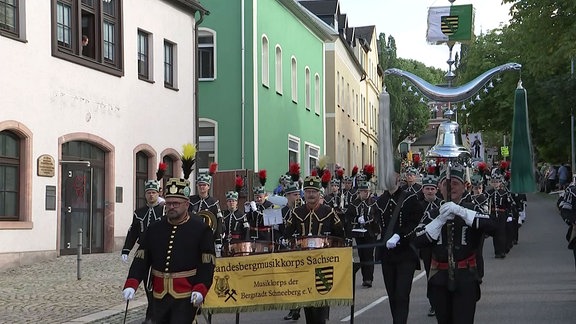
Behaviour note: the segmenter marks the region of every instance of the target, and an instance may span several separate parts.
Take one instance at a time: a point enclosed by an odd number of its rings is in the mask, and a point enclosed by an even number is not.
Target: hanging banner
[[[290,252],[271,253],[243,256],[217,258],[213,284],[205,300],[203,309],[209,313],[230,313],[250,311],[262,311],[274,309],[291,309],[306,306],[346,306],[352,304],[352,268],[353,260],[351,247],[339,247]]]
[[[478,132],[476,133],[472,133],[462,134],[463,141],[463,145],[471,152],[471,156],[472,160],[477,161],[485,161],[485,149],[482,137],[482,133]]]
[[[471,41],[473,36],[474,14],[473,6],[470,4],[468,5],[457,5],[438,7],[430,7],[428,13],[428,18],[427,41],[432,44],[442,44],[450,41],[467,42]]]

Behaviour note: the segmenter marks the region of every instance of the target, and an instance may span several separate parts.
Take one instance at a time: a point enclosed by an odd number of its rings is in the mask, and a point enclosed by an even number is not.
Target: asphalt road
[[[572,251],[567,249],[567,243],[564,236],[567,228],[560,218],[555,206],[556,197],[540,193],[528,195],[527,220],[520,230],[519,244],[514,247],[505,259],[495,259],[491,238],[487,239],[484,246],[485,266],[485,275],[482,287],[482,296],[477,305],[475,323],[522,324],[563,323],[576,323],[576,274]],[[354,323],[380,323],[391,322],[391,316],[380,269],[377,265],[373,288],[365,289],[356,284],[356,295]],[[413,324],[436,323],[435,318],[427,316],[428,302],[425,296],[425,277],[423,273],[417,272],[414,279],[408,323]],[[303,316],[297,321],[286,321],[282,319],[288,312],[287,311],[274,311],[243,313],[239,314],[239,323],[261,324],[280,323],[305,323]],[[350,322],[350,307],[331,307],[330,323],[343,323]],[[236,322],[236,314],[217,314],[212,317],[212,324],[227,324]],[[207,323],[206,318],[202,318],[198,323]]]

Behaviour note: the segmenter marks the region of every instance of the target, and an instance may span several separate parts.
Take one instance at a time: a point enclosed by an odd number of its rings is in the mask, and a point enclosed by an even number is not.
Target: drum
[[[240,241],[227,244],[223,247],[223,256],[243,256],[257,254],[267,253],[271,253],[275,251],[275,243],[268,241]]]
[[[345,246],[345,242],[342,238],[331,236],[302,236],[291,239],[291,249],[296,250],[304,250],[324,248],[337,247],[341,247]]]

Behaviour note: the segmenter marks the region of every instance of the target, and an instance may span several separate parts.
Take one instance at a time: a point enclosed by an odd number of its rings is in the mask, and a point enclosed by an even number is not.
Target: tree
[[[480,36],[470,45],[462,47],[460,64],[457,69],[458,83],[463,84],[490,68],[508,62],[515,62],[523,64],[521,80],[528,93],[528,103],[533,144],[537,155],[542,159],[554,163],[568,161],[570,156],[570,114],[576,103],[576,86],[574,80],[570,75],[570,62],[576,55],[576,2],[572,0],[503,0],[504,3],[512,3],[511,12],[512,18],[509,24]],[[494,82],[497,86],[486,94],[481,91],[482,100],[469,109],[470,123],[475,130],[498,132],[502,135],[510,133],[513,115],[513,92],[521,75],[506,72],[501,79],[502,83]]]
[[[402,84],[406,81],[394,76],[385,77],[385,85],[390,96],[392,137],[394,146],[396,146],[408,136],[416,137],[423,134],[427,128],[430,112],[425,102],[421,102],[421,96],[414,92],[410,92],[408,86]],[[393,36],[389,36],[387,40],[384,33],[380,33],[378,42],[379,56],[379,64],[385,70],[389,68],[396,68],[413,73],[432,83],[439,83],[442,79],[443,72],[439,69],[426,66],[422,63],[414,60],[398,58],[396,54],[396,45]]]

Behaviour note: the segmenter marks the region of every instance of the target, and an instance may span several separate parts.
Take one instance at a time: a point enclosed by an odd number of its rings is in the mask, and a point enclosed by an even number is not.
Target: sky
[[[340,11],[348,15],[349,26],[355,27],[359,26],[376,25],[376,34],[385,33],[387,38],[390,34],[395,38],[398,57],[417,60],[429,66],[433,66],[445,70],[449,69],[447,63],[449,52],[447,45],[429,45],[426,41],[428,7],[450,6],[450,2],[446,0],[340,0]],[[474,27],[475,35],[479,35],[483,31],[499,27],[500,23],[507,23],[509,19],[509,5],[501,5],[502,0],[463,0],[454,2],[454,5],[472,4],[475,9],[475,22]],[[458,49],[455,45],[454,52]]]

